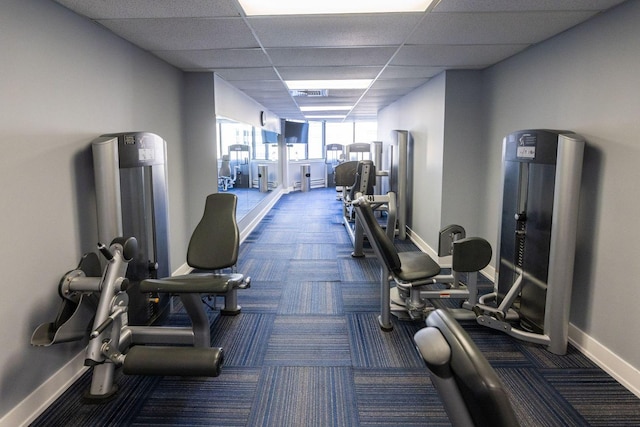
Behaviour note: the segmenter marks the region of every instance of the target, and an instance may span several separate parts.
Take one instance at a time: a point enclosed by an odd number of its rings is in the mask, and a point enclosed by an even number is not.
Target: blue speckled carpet
[[[36,426],[221,426],[325,427],[336,426],[426,426],[450,424],[411,337],[424,324],[395,322],[394,331],[385,334],[377,327],[379,266],[370,250],[364,259],[350,258],[352,247],[340,219],[340,206],[333,189],[287,194],[242,245],[238,270],[252,277],[252,288],[239,292],[242,314],[226,318],[211,309],[212,343],[225,349],[225,366],[218,378],[143,377],[119,376],[120,393],[113,401],[99,405],[82,404],[81,395],[88,389],[90,378],[87,373],[32,424]],[[471,322],[461,322],[502,378],[522,426],[640,425],[640,400],[570,346],[567,356],[557,356],[536,345],[525,343]],[[168,320],[179,325],[187,321],[185,314],[178,310]],[[406,249],[412,245],[402,241],[401,246]]]

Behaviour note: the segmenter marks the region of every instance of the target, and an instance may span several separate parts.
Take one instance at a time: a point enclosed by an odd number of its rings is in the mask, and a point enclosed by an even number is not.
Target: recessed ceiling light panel
[[[347,111],[351,110],[354,106],[340,105],[334,105],[336,106],[328,105],[319,105],[317,106],[310,105],[306,106],[300,106],[300,110],[304,112],[305,111],[319,112],[326,111]]]
[[[327,119],[338,120],[342,120],[346,118],[346,115],[332,115],[328,114],[326,115],[305,115],[306,120],[307,119]]]
[[[327,89],[331,90],[340,89],[366,89],[371,83],[373,79],[348,79],[346,80],[289,80],[285,82],[289,90],[316,90]]]
[[[297,15],[322,14],[378,13],[411,12],[424,12],[434,0],[351,0],[347,1],[343,0],[329,0],[315,1],[293,0],[238,0],[243,9],[248,16],[270,15]]]

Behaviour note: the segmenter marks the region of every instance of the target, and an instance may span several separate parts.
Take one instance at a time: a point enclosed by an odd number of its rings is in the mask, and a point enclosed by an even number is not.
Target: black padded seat
[[[431,373],[432,381],[442,400],[450,420],[454,426],[514,427],[520,425],[502,383],[494,370],[469,336],[448,311],[438,309],[429,314],[426,320],[427,327],[415,333],[414,340],[419,351]]]
[[[397,284],[402,286],[415,287],[430,284],[434,284],[432,278],[440,273],[440,266],[428,254],[418,251],[398,252],[392,240],[387,236],[385,232],[379,224],[369,203],[365,198],[359,198],[354,205],[365,230],[369,236],[370,242],[374,247]]]
[[[237,301],[237,289],[248,288],[250,284],[250,279],[234,271],[238,257],[240,240],[239,235],[239,230],[236,219],[237,195],[230,193],[213,193],[206,198],[204,212],[192,235],[188,246],[187,257],[187,263],[192,269],[197,269],[199,273],[156,279],[148,279],[141,282],[140,289],[144,292],[153,292],[170,293],[180,295],[192,294],[211,295],[223,295],[225,299],[225,307],[221,310],[222,314],[237,314],[241,311]],[[231,272],[222,271],[231,268]],[[205,319],[201,313],[197,315]]]
[[[196,273],[180,276],[174,276],[164,279],[148,279],[141,283],[140,290],[143,292],[185,293],[220,294],[225,293],[241,285],[244,280],[244,275],[237,273],[227,274],[205,273]]]
[[[428,255],[422,252],[412,251],[410,252],[398,252],[398,256],[400,261],[400,268],[393,271],[396,278],[413,286],[417,286],[421,285],[420,280],[426,278],[430,278],[440,273],[440,266]]]

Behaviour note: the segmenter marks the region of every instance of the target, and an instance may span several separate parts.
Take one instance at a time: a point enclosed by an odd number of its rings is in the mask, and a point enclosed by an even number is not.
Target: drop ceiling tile
[[[255,48],[259,47],[250,30],[241,18],[207,18],[201,19],[170,18],[166,19],[126,19],[104,20],[97,21],[116,34],[147,50],[197,50],[231,48]]]
[[[341,48],[271,48],[266,50],[272,61],[275,66],[366,66],[373,65],[380,66],[385,65],[398,48],[394,47],[361,47]]]
[[[516,11],[522,12],[535,11],[555,11],[588,10],[596,11],[610,8],[626,0],[537,0],[533,1],[529,0],[495,0],[489,1],[467,0],[447,0],[441,2],[434,8],[433,12],[493,12]]]
[[[430,14],[416,13],[349,15],[241,17],[237,0],[54,0],[79,14],[95,20],[116,34],[181,69],[189,71],[213,71],[275,113],[287,118],[302,118],[298,105],[308,103],[310,98],[292,98],[281,79],[379,78],[369,90],[330,91],[329,96],[317,102],[346,104],[360,101],[348,119],[375,116],[372,112],[384,107],[446,69],[483,69],[588,19],[599,11],[619,4],[624,0],[442,0]]]
[[[216,75],[217,74],[225,80],[232,84],[236,87],[245,90],[275,91],[282,91],[284,95],[289,96],[288,91],[286,87],[282,81],[278,80],[233,80],[225,78],[224,75],[220,75],[220,71],[216,71]]]
[[[514,45],[408,45],[403,47],[392,62],[392,65],[411,66],[421,66],[451,68],[483,68],[505,59],[527,48],[529,45],[519,44]]]
[[[446,70],[446,67],[414,66],[389,65],[384,70],[378,79],[393,79],[416,78],[430,78],[435,76],[445,70]]]
[[[582,22],[592,16],[595,12],[587,11],[575,12],[532,12],[514,13],[510,12],[500,13],[448,13],[428,14],[408,40],[408,44],[450,44],[459,45],[490,44],[531,44],[540,42],[554,35]]]
[[[367,92],[367,96],[374,98],[372,99],[388,97],[401,96],[406,94],[413,90],[414,88],[420,86],[418,85],[413,88],[409,87],[401,88],[379,88],[381,89],[372,88]]]
[[[270,63],[265,53],[260,49],[213,49],[209,50],[184,50],[162,51],[152,51],[156,56],[177,67],[185,70],[204,69],[227,68],[260,67],[269,67]]]
[[[374,82],[370,90],[385,89],[397,89],[401,90],[407,88],[415,88],[422,85],[428,81],[428,78],[420,78],[416,79],[379,79]]]
[[[215,72],[224,79],[229,82],[244,81],[276,81],[282,85],[273,67],[262,67],[260,68],[216,68]]]
[[[249,25],[253,28],[265,48],[282,47],[352,47],[375,46],[396,46],[403,42],[423,15],[422,13],[401,13],[397,14],[330,15],[312,16],[290,16],[256,17],[248,18]]]
[[[345,67],[335,66],[333,67],[278,67],[278,71],[284,80],[302,80],[319,79],[323,80],[328,79],[370,79],[374,78],[378,75],[382,68],[381,66],[375,67]]]
[[[233,0],[183,0],[179,1],[163,0],[137,0],[133,1],[113,0],[54,0],[57,2],[75,11],[75,12],[94,19],[139,18],[210,17],[222,17],[241,16],[235,5]]]

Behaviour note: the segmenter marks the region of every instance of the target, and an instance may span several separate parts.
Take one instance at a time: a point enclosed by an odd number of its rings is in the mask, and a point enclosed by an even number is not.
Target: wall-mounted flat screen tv
[[[262,129],[262,139],[263,143],[274,144],[274,143],[278,143],[278,133]]]
[[[285,121],[284,132],[285,143],[308,143],[308,137],[309,129],[308,122]]]

